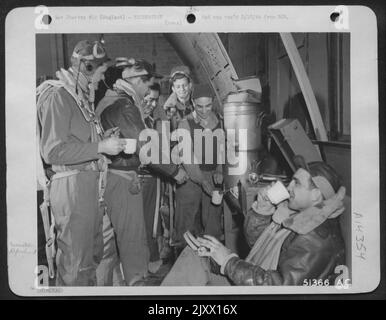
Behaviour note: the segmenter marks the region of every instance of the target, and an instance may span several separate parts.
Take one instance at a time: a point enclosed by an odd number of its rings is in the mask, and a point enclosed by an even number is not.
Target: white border
[[[377,30],[375,14],[369,8],[362,6],[348,6],[349,17],[347,30],[338,30],[329,18],[335,7],[331,6],[251,6],[247,7],[67,7],[49,7],[49,14],[54,18],[48,30],[35,30],[35,8],[16,8],[7,15],[5,29],[6,51],[6,133],[7,167],[7,213],[9,286],[16,295],[30,296],[51,295],[177,295],[200,294],[208,295],[243,294],[290,294],[349,293],[370,292],[378,286],[380,280],[379,181],[378,94],[377,69]],[[356,257],[355,238],[358,234],[352,225],[353,285],[348,289],[337,289],[333,287],[187,287],[75,287],[50,288],[45,291],[37,291],[34,286],[37,249],[35,137],[35,96],[36,66],[35,33],[109,33],[228,32],[343,32],[351,33],[351,96],[352,160],[352,211],[361,213],[366,247],[366,262]],[[162,19],[92,20],[81,21],[75,20],[55,20],[56,16],[100,14],[118,16],[124,14],[128,16],[151,14],[161,15]],[[287,19],[262,19],[230,21],[223,18],[235,14],[243,15],[277,16],[285,13]],[[192,11],[198,20],[192,25],[186,23],[185,16]],[[204,20],[203,15],[223,16],[221,20]]]

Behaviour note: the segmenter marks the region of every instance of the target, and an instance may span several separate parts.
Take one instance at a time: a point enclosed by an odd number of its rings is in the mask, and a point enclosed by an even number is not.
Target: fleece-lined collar
[[[285,228],[300,234],[307,234],[316,228],[328,219],[336,218],[344,212],[344,206],[343,201],[345,194],[345,188],[341,187],[335,195],[316,206],[309,208],[297,213],[291,210],[286,205],[279,206],[274,215],[273,214],[273,219],[275,222],[281,224]]]

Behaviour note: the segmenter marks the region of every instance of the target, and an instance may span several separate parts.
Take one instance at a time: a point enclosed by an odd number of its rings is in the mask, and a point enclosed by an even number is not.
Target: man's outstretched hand
[[[208,256],[212,257],[215,262],[221,266],[222,266],[228,256],[232,253],[231,250],[226,247],[219,241],[214,237],[208,235],[204,235],[202,239],[202,237],[197,237],[197,239],[201,246],[198,251],[198,255],[201,256]],[[202,250],[201,248],[203,247],[207,249],[208,250]]]

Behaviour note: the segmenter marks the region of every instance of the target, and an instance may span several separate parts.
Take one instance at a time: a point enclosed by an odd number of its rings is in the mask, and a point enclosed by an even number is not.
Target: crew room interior
[[[174,67],[184,65],[190,69],[193,86],[206,83],[214,93],[214,108],[223,122],[225,129],[248,129],[248,141],[245,148],[237,151],[248,159],[246,172],[236,176],[227,174],[231,165],[224,164],[224,190],[233,192],[225,192],[221,207],[221,242],[241,258],[246,258],[250,249],[243,234],[243,225],[246,214],[255,200],[258,189],[279,179],[287,186],[295,170],[293,156],[302,155],[307,162],[321,160],[333,167],[341,178],[346,190],[345,204],[347,214],[339,216],[342,235],[345,243],[351,245],[351,212],[347,209],[350,205],[351,189],[350,65],[350,33],[212,33],[146,33],[134,34],[126,33],[96,34],[37,34],[36,39],[36,77],[37,85],[48,79],[53,79],[57,70],[70,68],[72,49],[81,40],[102,41],[111,60],[121,57],[143,58],[151,63],[156,72],[163,77],[156,80],[160,85],[160,96],[157,108],[161,108],[170,95],[170,73]],[[170,236],[173,232],[173,200],[169,204],[169,218],[164,221],[158,216],[154,222],[159,232],[154,235],[158,239],[159,250],[166,242],[170,250],[169,255],[163,258],[161,267],[140,284],[147,286],[159,286],[181,252],[174,250]],[[47,265],[46,250],[46,241],[41,215],[38,207],[38,265]],[[347,264],[351,261],[351,246],[346,244],[345,252]],[[100,100],[107,90],[100,85],[95,100]],[[43,201],[43,191],[37,191],[38,205]],[[56,283],[53,277],[49,285]],[[120,285],[118,279],[114,285]]]

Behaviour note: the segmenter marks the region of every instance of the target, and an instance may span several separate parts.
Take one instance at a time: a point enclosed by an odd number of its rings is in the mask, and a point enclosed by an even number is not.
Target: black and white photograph
[[[150,10],[82,9],[76,14],[69,8],[34,8],[35,28],[30,46],[35,52],[25,60],[36,79],[26,78],[23,87],[31,104],[25,116],[29,124],[22,128],[11,111],[8,115],[7,140],[15,136],[14,126],[25,133],[26,145],[34,156],[33,169],[24,180],[16,173],[19,161],[16,150],[7,150],[8,161],[14,163],[7,180],[30,185],[23,201],[16,201],[16,193],[8,192],[8,200],[18,208],[8,210],[10,286],[23,295],[167,294],[344,293],[365,292],[377,285],[379,274],[379,224],[378,177],[376,73],[373,60],[364,68],[363,55],[376,54],[372,36],[367,39],[366,53],[357,49],[364,37],[347,17],[363,14],[358,8],[339,6],[337,20],[327,14],[326,21],[317,18],[334,11],[334,7],[310,11],[316,23],[310,25],[310,16],[301,24],[294,11],[286,9],[265,10],[257,7],[188,9],[180,8],[175,12]],[[16,99],[15,83],[10,80],[7,92]],[[144,27],[125,28],[139,20],[144,21]],[[205,22],[209,27],[193,28],[196,22]],[[72,28],[63,27],[64,20],[72,20]],[[10,79],[16,76],[14,70],[6,75]],[[363,209],[363,201],[373,202]]]

